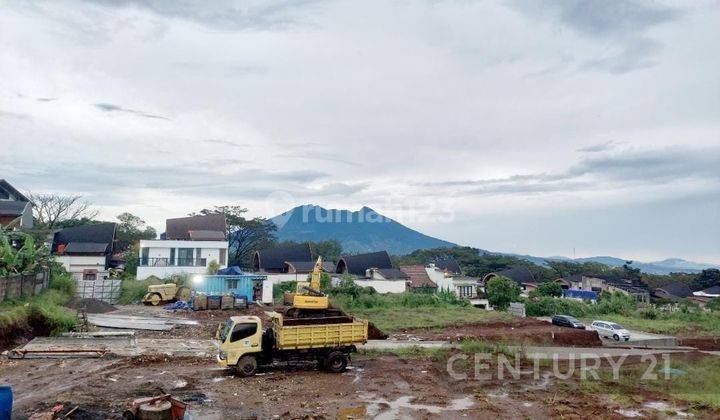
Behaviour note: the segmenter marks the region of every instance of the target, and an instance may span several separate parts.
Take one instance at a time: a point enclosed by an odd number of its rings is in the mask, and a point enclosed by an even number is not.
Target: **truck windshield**
[[[232,321],[228,320],[223,328],[220,333],[220,342],[225,342],[226,339],[232,327]]]

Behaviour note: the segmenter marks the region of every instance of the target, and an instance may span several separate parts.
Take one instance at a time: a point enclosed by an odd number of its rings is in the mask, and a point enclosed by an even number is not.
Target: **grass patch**
[[[589,379],[580,382],[579,389],[585,393],[594,395],[603,394],[609,395],[620,404],[627,405],[637,404],[642,402],[638,389],[649,391],[689,403],[691,407],[698,409],[709,407],[720,407],[720,394],[715,390],[720,389],[720,358],[713,356],[709,356],[693,360],[673,360],[671,354],[670,367],[685,372],[681,375],[670,375],[666,377],[662,370],[665,366],[663,361],[659,360],[654,372],[658,379],[641,379],[649,365],[645,363],[637,364],[621,369],[618,381],[613,380],[611,370],[605,369],[598,372],[600,380]]]
[[[140,302],[148,291],[148,286],[157,284],[161,284],[165,283],[160,279],[153,276],[145,280],[137,280],[134,278],[127,278],[122,280],[121,285],[121,293],[118,299],[118,303],[123,305],[136,304]]]
[[[352,308],[343,310],[359,318],[368,320],[373,323],[381,330],[386,333],[415,328],[439,328],[458,325],[496,321],[512,321],[512,317],[506,314],[492,311],[486,311],[471,307],[416,307],[412,308],[402,307],[391,308],[381,307],[373,308]]]
[[[6,341],[11,339],[13,335],[20,334],[30,331],[39,335],[53,335],[73,329],[76,321],[74,312],[64,306],[71,300],[75,288],[74,281],[66,272],[54,272],[49,288],[44,291],[39,295],[21,299],[7,300],[0,304],[0,341]]]
[[[424,358],[443,359],[447,353],[449,349],[437,348],[430,348],[418,346],[413,346],[411,347],[406,347],[382,349],[373,349],[361,350],[361,354],[367,356],[390,355],[394,355],[402,359]]]

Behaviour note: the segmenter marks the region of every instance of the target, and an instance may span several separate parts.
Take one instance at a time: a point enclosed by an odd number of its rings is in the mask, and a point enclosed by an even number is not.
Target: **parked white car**
[[[620,325],[609,321],[596,320],[591,323],[590,329],[597,331],[599,336],[602,338],[611,338],[617,341],[623,340],[627,342],[630,338],[630,332]]]

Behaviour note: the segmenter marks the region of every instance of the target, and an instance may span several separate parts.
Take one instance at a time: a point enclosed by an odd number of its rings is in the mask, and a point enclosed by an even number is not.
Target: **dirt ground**
[[[134,358],[45,360],[0,360],[0,376],[13,386],[15,394],[15,418],[26,418],[34,412],[47,410],[59,402],[67,408],[78,406],[83,418],[102,419],[120,416],[127,403],[136,398],[168,392],[189,404],[188,409],[191,417],[207,419],[246,418],[484,418],[491,416],[498,418],[622,418],[624,412],[638,412],[654,418],[665,418],[669,408],[682,414],[687,408],[657,396],[647,395],[633,406],[613,401],[611,396],[594,396],[580,393],[575,380],[555,381],[543,375],[539,380],[527,375],[519,379],[477,381],[473,379],[455,380],[447,373],[445,361],[427,357],[404,359],[389,355],[357,355],[347,373],[334,374],[317,371],[313,365],[278,366],[263,370],[257,377],[240,378],[218,368],[212,360],[192,358],[144,357]],[[653,409],[649,402],[662,404],[663,411]]]
[[[670,411],[685,414],[686,407],[652,394],[631,404],[618,402],[608,395],[591,395],[581,392],[575,379],[555,380],[544,374],[537,378],[525,374],[521,377],[479,381],[472,379],[453,379],[448,372],[446,359],[423,355],[403,358],[393,355],[372,352],[354,355],[349,369],[340,375],[319,371],[313,363],[271,366],[252,378],[235,377],[232,372],[220,369],[212,358],[156,356],[50,359],[0,360],[0,382],[12,385],[15,398],[14,417],[23,419],[61,403],[66,411],[76,407],[74,418],[96,419],[119,418],[129,402],[137,398],[168,393],[188,403],[188,411],[192,418],[214,419],[269,418],[372,418],[383,419],[406,418],[584,418],[620,418],[637,413],[655,418],[665,418]],[[190,339],[207,339],[213,336],[217,324],[236,314],[254,314],[264,318],[267,308],[254,308],[243,311],[167,312],[159,308],[138,306],[123,306],[116,313],[181,317],[197,320],[199,325],[179,325],[167,332],[141,331],[139,337]],[[459,339],[462,335],[488,338],[508,327],[500,324],[436,330],[417,330],[405,332],[408,337],[420,333],[426,338]],[[555,327],[522,321],[533,334],[544,334]],[[709,411],[710,416],[720,415],[720,411]]]
[[[560,345],[591,347],[603,345],[595,331],[590,331],[558,327],[547,322],[531,318],[519,318],[512,323],[504,322],[496,322],[448,327],[443,329],[416,329],[406,330],[391,335],[392,339],[405,339],[442,340],[457,342],[466,339],[547,345]]]

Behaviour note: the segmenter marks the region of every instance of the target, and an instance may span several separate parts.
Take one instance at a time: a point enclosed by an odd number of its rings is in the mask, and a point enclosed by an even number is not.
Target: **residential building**
[[[380,269],[389,269],[393,268],[389,255],[386,251],[380,251],[378,252],[354,255],[343,255],[338,262],[336,268],[336,273],[341,274],[349,274],[357,276],[365,276],[367,270],[371,268]]]
[[[433,292],[437,291],[438,286],[430,278],[426,270],[425,265],[409,265],[405,266],[400,266],[400,268],[408,277],[407,286],[409,290],[416,291],[429,291]]]
[[[697,297],[709,298],[711,299],[716,298],[720,298],[720,285],[718,285],[699,291],[693,292],[693,295]]]
[[[166,220],[166,230],[159,240],[140,240],[139,263],[137,271],[137,279],[142,280],[152,276],[163,278],[179,275],[205,274],[213,260],[221,268],[227,267],[228,253],[228,242],[226,236],[226,220],[224,215],[204,215],[170,219]]]
[[[450,257],[442,260],[433,260],[436,261],[444,261],[443,267],[436,266],[434,262],[428,263],[425,267],[426,272],[431,282],[437,285],[437,291],[450,291],[456,294],[459,298],[470,299],[471,303],[475,304],[474,300],[478,299],[478,290],[481,284],[480,279],[463,275],[460,271],[459,265]]]
[[[12,228],[18,228],[29,229],[33,227],[33,219],[32,204],[29,199],[11,185],[5,179],[0,179],[0,226],[4,226]]]
[[[309,264],[312,264],[309,271],[304,272],[306,273],[311,271],[315,263],[312,258],[312,252],[308,243],[300,244],[266,249],[255,251],[253,255],[253,268],[254,272],[261,273],[286,274],[293,270],[292,274],[299,273],[298,270],[303,271],[307,269]]]
[[[100,223],[67,228],[55,232],[53,236],[52,251],[57,262],[61,263],[65,269],[77,280],[97,280],[109,277],[109,269],[115,267],[114,262],[110,259],[114,252],[116,223]]]
[[[673,281],[659,288],[653,289],[653,296],[656,298],[669,300],[675,302],[692,296],[693,294],[688,284],[684,282]]]
[[[633,297],[640,304],[650,304],[650,294],[647,289],[633,285],[633,281],[610,277],[605,278],[593,276],[587,276],[576,274],[555,281],[561,285],[561,287],[566,290],[590,291],[598,293],[604,292],[613,293],[621,293]]]
[[[388,253],[385,251],[354,255],[345,255],[341,257],[336,266],[336,273],[355,276],[355,284],[364,287],[372,287],[379,293],[401,293],[406,291],[407,283],[410,279],[407,274],[393,266]]]

